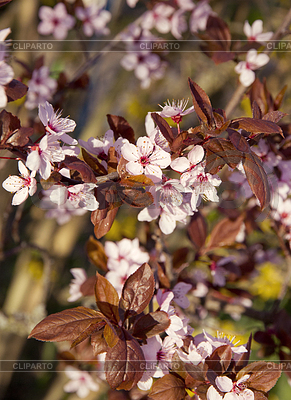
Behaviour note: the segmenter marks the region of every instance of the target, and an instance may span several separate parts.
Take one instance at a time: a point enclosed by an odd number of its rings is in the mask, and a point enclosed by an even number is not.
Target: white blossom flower
[[[78,369],[68,365],[65,369],[66,374],[70,380],[69,382],[65,384],[64,389],[65,392],[70,393],[76,392],[77,396],[81,398],[86,398],[89,394],[91,390],[95,392],[99,390],[99,385],[92,378],[90,374],[86,371],[82,371]]]
[[[65,204],[69,207],[74,208],[82,208],[86,210],[93,211],[99,208],[99,204],[94,195],[91,191],[97,186],[92,183],[85,183],[83,184],[79,184],[66,188],[68,187],[57,185],[51,192],[49,198],[52,202],[60,206]]]
[[[185,10],[181,9],[175,11],[171,19],[171,32],[173,36],[177,39],[182,39],[182,35],[187,29],[188,28],[187,23],[185,17]]]
[[[51,99],[57,88],[57,81],[49,76],[50,72],[48,66],[43,66],[33,71],[31,80],[28,81],[28,90],[26,98],[25,107],[28,109],[32,109],[38,107],[39,104],[44,104],[46,101]]]
[[[74,139],[67,135],[67,132],[71,132],[75,129],[76,125],[75,121],[66,117],[67,118],[61,118],[61,112],[55,112],[51,104],[46,102],[44,106],[39,105],[39,117],[41,121],[45,127],[46,132],[50,134],[57,135],[59,139],[66,143],[70,145],[75,145],[79,143]]]
[[[168,369],[170,368],[171,362],[172,357],[176,350],[176,346],[174,340],[168,336],[162,341],[159,334],[148,339],[146,344],[141,346],[145,359],[147,368],[137,385],[141,390],[148,390],[151,388],[153,381],[152,377],[161,377],[168,373]]]
[[[249,50],[246,56],[246,61],[242,61],[237,64],[234,71],[240,75],[239,79],[242,85],[246,87],[247,87],[253,83],[255,79],[255,75],[254,70],[255,70],[265,65],[269,62],[269,56],[266,54],[262,53],[258,54],[256,49],[253,49]]]
[[[27,199],[29,195],[33,196],[37,189],[37,183],[35,179],[35,171],[29,173],[28,169],[25,166],[22,161],[18,161],[18,168],[21,176],[15,176],[17,175],[9,176],[2,184],[3,188],[10,192],[15,193],[12,200],[12,205],[18,205],[22,203]]]
[[[6,52],[8,43],[6,42],[5,41],[6,37],[11,33],[11,29],[10,28],[6,28],[1,30],[0,31],[0,61],[4,61],[6,57]]]
[[[209,16],[214,14],[214,13],[208,3],[208,0],[202,0],[197,3],[194,8],[191,15],[189,23],[190,29],[191,32],[195,34],[197,32],[206,30],[207,21]]]
[[[129,161],[126,165],[126,169],[130,174],[137,175],[144,174],[150,178],[155,182],[158,182],[162,180],[162,172],[161,168],[166,168],[170,164],[171,160],[170,154],[166,152],[157,146],[154,146],[150,139],[147,137],[140,137],[137,141],[136,146],[130,143],[125,143],[121,149],[121,152],[124,158]]]
[[[153,143],[167,152],[171,152],[170,145],[159,129],[155,124],[151,116],[151,112],[150,112],[146,115],[145,122],[145,129],[147,134]]]
[[[186,110],[185,110],[187,106],[189,99],[185,100],[184,98],[183,100],[179,100],[177,101],[173,100],[171,104],[169,100],[165,104],[164,102],[165,106],[160,106],[162,109],[161,113],[160,111],[160,116],[164,118],[172,118],[173,121],[177,123],[177,124],[181,122],[183,116],[187,115],[193,112],[194,112],[194,106],[192,106]]]
[[[34,171],[38,171],[43,179],[48,179],[50,175],[53,168],[51,162],[59,162],[65,159],[65,155],[60,146],[57,136],[53,135],[45,135],[38,144],[33,145],[29,154],[26,161],[26,165],[30,170]]]
[[[251,41],[255,41],[259,43],[265,44],[265,42],[271,39],[273,35],[273,32],[269,32],[263,33],[263,21],[261,20],[255,20],[251,26],[248,21],[245,21],[243,29],[244,33],[250,42]]]
[[[110,32],[106,25],[111,19],[111,13],[106,10],[102,10],[103,5],[92,4],[92,6],[84,8],[80,7],[76,7],[76,17],[83,22],[83,31],[86,36],[91,37],[94,33],[97,34],[105,35]]]
[[[70,269],[70,271],[74,277],[75,278],[71,280],[69,291],[70,295],[68,299],[66,299],[70,302],[73,302],[77,300],[83,296],[81,289],[82,284],[86,281],[87,277],[87,275],[84,269],[80,268],[74,268]]]
[[[172,6],[160,3],[159,3],[154,6],[152,10],[146,12],[143,16],[141,23],[142,29],[150,30],[154,28],[160,32],[164,34],[170,32],[171,28],[171,22],[170,18],[175,10]]]
[[[245,345],[243,345],[237,346],[238,342],[237,343],[233,343],[235,336],[230,339],[222,334],[221,335],[218,331],[218,336],[219,337],[215,338],[209,334],[207,334],[203,329],[204,336],[209,343],[213,346],[213,350],[221,346],[226,345],[230,345],[231,347],[232,352],[236,355],[238,355],[247,352]]]
[[[229,378],[225,376],[219,376],[215,378],[215,382],[216,386],[220,392],[225,393],[223,398],[211,384],[207,392],[207,400],[254,400],[254,392],[246,388],[245,382],[249,379],[250,375],[247,374],[238,380],[239,381],[234,382]]]
[[[0,61],[0,108],[6,107],[7,103],[7,97],[4,85],[8,84],[13,79],[14,73],[13,69],[9,65],[4,62],[6,61]]]
[[[143,209],[138,215],[138,221],[152,221],[160,216],[159,223],[159,227],[164,234],[169,234],[173,232],[176,226],[176,222],[179,221],[186,224],[186,217],[193,214],[190,206],[188,202],[186,190],[175,178],[167,181],[160,185],[150,186],[149,191],[153,197],[153,202],[150,206]]]
[[[59,3],[53,8],[46,6],[40,7],[39,12],[39,17],[41,21],[38,26],[38,32],[42,35],[48,35],[53,34],[54,38],[60,40],[65,39],[69,30],[75,25],[75,20],[72,16],[68,14],[64,3]]]
[[[178,352],[180,359],[184,361],[185,362],[190,362],[195,365],[197,365],[201,362],[204,362],[206,358],[212,354],[212,346],[209,342],[205,341],[201,341],[196,347],[192,341],[190,344],[188,350],[188,354],[187,354],[183,351],[179,350]]]

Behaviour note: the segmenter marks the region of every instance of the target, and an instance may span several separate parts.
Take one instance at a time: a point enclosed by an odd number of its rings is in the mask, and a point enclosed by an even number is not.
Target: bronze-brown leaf
[[[155,382],[152,387],[150,394],[148,395],[150,399],[159,400],[181,400],[185,399],[186,393],[185,388],[185,384],[184,380],[179,377],[175,376],[171,374],[167,374]]]
[[[267,392],[274,386],[281,375],[282,370],[280,369],[280,365],[272,362],[261,361],[257,361],[247,365],[247,366],[240,370],[236,377],[238,381],[238,379],[242,378],[245,374],[250,374],[250,376],[246,382],[247,387],[260,391]]]
[[[134,339],[126,330],[122,330],[120,337],[116,345],[108,350],[106,354],[105,365],[105,369],[106,379],[112,389],[122,390],[120,389],[129,390],[134,387],[141,378],[144,372],[142,368],[141,368],[144,363],[144,355],[142,350],[136,339]]]
[[[123,319],[125,319],[133,315],[140,314],[147,306],[152,298],[154,293],[155,285],[154,277],[152,271],[150,267],[146,262],[140,268],[127,278],[127,279],[123,287],[122,294],[119,305],[124,314]]]
[[[127,139],[129,142],[135,144],[135,136],[133,128],[130,126],[126,119],[120,116],[115,115],[107,114],[107,118],[109,126],[113,130],[115,139],[116,140],[120,137]]]
[[[90,236],[90,237],[86,244],[86,250],[88,257],[90,260],[96,267],[101,269],[106,272],[108,271],[107,265],[107,261],[108,257],[105,253],[104,247],[101,242],[97,240],[92,236]]]
[[[118,293],[111,283],[104,277],[98,273],[96,273],[97,280],[95,286],[95,293],[96,303],[99,309],[108,319],[118,325],[119,319],[119,315],[118,311],[119,299]]]
[[[159,334],[164,332],[168,328],[170,324],[170,320],[166,312],[162,311],[154,311],[156,312],[149,313],[140,317],[135,323],[133,327],[132,335],[140,339],[145,339]]]
[[[81,306],[72,309],[68,309],[48,316],[36,325],[28,337],[37,339],[43,341],[61,342],[62,341],[72,341],[78,338],[78,336],[92,325],[97,324],[103,320],[104,318],[101,313],[86,307]]]

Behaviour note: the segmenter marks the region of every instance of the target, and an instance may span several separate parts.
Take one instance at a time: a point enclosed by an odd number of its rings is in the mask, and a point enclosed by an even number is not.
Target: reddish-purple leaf
[[[277,123],[284,117],[289,114],[287,114],[279,111],[271,111],[269,112],[263,116],[263,120],[271,121],[272,122]]]
[[[76,339],[75,338],[71,344],[71,349],[75,347],[79,344],[85,340],[93,334],[103,329],[106,324],[107,323],[103,320],[100,320],[102,321],[90,325],[90,326],[80,333],[80,334]]]
[[[194,106],[195,111],[200,120],[205,124],[210,127],[215,127],[215,121],[212,109],[212,106],[209,98],[202,88],[189,78],[188,79],[188,83],[191,91],[193,104]]]
[[[215,248],[232,245],[234,243],[237,236],[241,228],[244,219],[244,215],[242,215],[237,218],[238,219],[232,220],[228,218],[225,218],[218,222],[213,229],[210,235],[210,237],[206,247],[203,251],[203,254]]]
[[[108,123],[110,127],[113,131],[114,132],[115,140],[117,140],[119,136],[120,137],[127,139],[131,143],[135,144],[135,136],[134,131],[124,117],[108,114],[107,114],[107,117]]]
[[[250,151],[250,147],[247,141],[240,133],[233,129],[229,128],[227,130],[230,141],[231,141],[235,148],[241,152],[245,153],[249,153]]]
[[[167,374],[161,378],[156,381],[153,385],[151,391],[148,395],[150,399],[159,400],[181,400],[185,399],[186,393],[185,388],[185,384],[184,380],[176,376],[171,374]]]
[[[270,203],[270,191],[269,187],[268,178],[264,169],[260,159],[255,153],[251,152],[248,154],[244,154],[243,165],[249,185],[260,203],[261,209],[265,209]]]
[[[97,324],[103,320],[104,320],[104,316],[100,312],[81,306],[80,307],[69,309],[50,315],[45,318],[35,326],[28,338],[33,338],[43,341],[50,341],[54,342],[67,341],[72,341],[78,338],[80,334],[91,326]]]
[[[274,386],[281,375],[282,370],[280,369],[280,365],[272,362],[261,361],[257,361],[247,365],[247,366],[240,370],[236,377],[237,380],[241,378],[246,374],[250,374],[250,376],[246,382],[247,387],[253,389],[265,392],[267,392]]]
[[[12,1],[13,0],[0,0],[0,7],[4,6]]]
[[[85,296],[94,296],[95,291],[94,290],[96,282],[96,276],[94,275],[88,278],[81,284],[80,289],[80,290],[84,297]]]
[[[150,267],[146,262],[140,268],[127,278],[127,279],[123,287],[122,294],[119,305],[121,310],[123,310],[124,314],[124,318],[137,314],[139,314],[144,310],[151,300],[154,293],[155,288],[155,284],[154,277],[152,271]]]
[[[108,173],[115,172],[117,169],[118,163],[117,159],[116,152],[115,148],[113,146],[109,148],[108,153],[108,158],[107,163]]]
[[[21,128],[17,130],[13,133],[12,134],[6,142],[7,144],[11,144],[13,146],[20,146],[20,147],[24,146],[29,142],[29,138],[34,132],[33,128],[29,127],[21,127]]]
[[[252,114],[254,119],[262,119],[262,112],[259,106],[255,100],[254,101],[252,104]]]
[[[214,371],[215,373],[219,375],[225,372],[230,364],[232,356],[232,352],[231,347],[230,345],[224,345],[215,349],[212,354],[208,357],[206,358],[205,362],[208,366],[210,370]]]
[[[6,95],[9,103],[10,102],[17,100],[21,98],[26,94],[28,90],[28,86],[19,81],[15,79],[14,79],[8,83],[5,87]]]
[[[12,134],[20,129],[20,121],[17,117],[10,113],[5,110],[2,110],[0,114],[0,143],[1,145],[5,145],[6,141],[9,139]]]
[[[111,283],[104,277],[98,273],[95,274],[97,278],[95,288],[95,296],[97,305],[100,311],[110,320],[116,324],[118,324],[119,320],[118,306],[119,304],[119,297],[117,292]]]
[[[96,210],[91,213],[91,220],[94,226],[94,233],[97,239],[99,239],[109,232],[118,211],[118,207],[114,207],[116,208],[103,209],[99,210],[101,209]]]
[[[154,311],[156,312],[149,313],[138,318],[133,327],[132,335],[140,339],[145,339],[159,334],[164,332],[168,328],[170,324],[170,320],[166,312],[162,311]]]
[[[278,110],[281,106],[284,96],[285,93],[287,89],[287,85],[285,85],[277,95],[274,100],[274,110]]]
[[[188,235],[192,243],[195,247],[198,250],[203,247],[207,236],[207,225],[206,221],[204,217],[201,213],[200,211],[196,212],[195,212],[193,216],[192,216],[189,224],[187,230]]]
[[[120,340],[114,327],[112,324],[107,323],[105,326],[103,333],[104,338],[106,341],[107,345],[111,348],[115,346],[119,340]]]
[[[120,389],[129,390],[134,387],[141,378],[144,371],[141,366],[144,364],[144,354],[138,342],[126,330],[122,330],[120,337],[116,345],[108,350],[106,354],[105,369],[106,379],[112,389],[122,390]]]
[[[246,345],[247,352],[242,353],[239,358],[235,363],[235,371],[237,372],[243,368],[247,365],[250,357],[251,347],[252,338],[252,334],[250,334],[248,341]]]
[[[225,164],[229,165],[233,169],[241,162],[243,158],[243,154],[235,148],[233,144],[229,140],[221,138],[213,138],[206,142],[203,147],[206,149],[206,171],[213,174],[218,172]]]
[[[82,155],[84,160],[95,173],[99,176],[106,175],[107,173],[106,169],[104,167],[99,161],[99,160],[91,155],[83,148],[80,150],[82,151]]]
[[[106,272],[108,271],[107,264],[108,257],[106,256],[105,252],[104,247],[101,242],[97,240],[92,236],[90,236],[90,237],[86,244],[86,250],[88,257],[90,260],[96,267],[101,269]]]
[[[139,188],[147,186],[154,186],[154,184],[152,180],[143,174],[139,175],[129,175],[125,177],[122,178],[119,183],[120,183],[121,186],[124,186],[132,188]]]
[[[151,116],[154,121],[158,127],[160,131],[167,141],[171,144],[175,138],[171,129],[169,125],[159,114],[155,113],[151,113]]]
[[[91,344],[93,348],[93,352],[94,356],[98,356],[97,355],[105,352],[108,350],[109,346],[108,346],[103,334],[103,330],[101,331],[99,331],[91,335]]]
[[[83,161],[74,156],[66,156],[65,160],[61,162],[61,168],[67,168],[71,170],[75,170],[79,172],[81,174],[82,178],[85,183],[96,183],[96,178],[92,169]]]
[[[253,134],[264,133],[265,135],[274,134],[279,134],[284,137],[282,130],[277,124],[271,121],[267,120],[261,120],[252,118],[244,117],[232,120],[230,127],[236,129],[242,129]]]
[[[153,202],[154,201],[153,197],[151,193],[142,188],[135,188],[137,189],[131,188],[122,188],[122,186],[120,186],[118,191],[121,201],[131,206],[131,207],[142,208],[150,206]]]
[[[185,363],[185,368],[188,374],[196,381],[200,382],[204,382],[206,379],[206,373],[208,368],[207,364],[193,365],[195,364],[189,363]]]

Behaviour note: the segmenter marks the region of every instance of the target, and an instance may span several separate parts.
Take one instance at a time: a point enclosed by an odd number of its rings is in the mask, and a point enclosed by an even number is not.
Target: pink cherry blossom
[[[176,11],[175,11],[171,19],[171,32],[173,36],[177,39],[182,39],[182,34],[187,31],[188,26],[185,18],[185,10],[181,9],[180,9]]]
[[[192,176],[191,172],[195,166],[199,164],[203,159],[205,153],[203,147],[199,145],[197,145],[192,148],[192,150],[188,153],[187,157],[179,157],[172,161],[171,164],[171,168],[179,172],[183,172],[183,180],[189,182],[187,181],[192,180]],[[196,173],[195,176],[196,178]]]
[[[123,286],[127,278],[133,273],[144,263],[149,261],[149,255],[140,248],[138,238],[132,240],[125,238],[120,241],[116,243],[109,241],[105,241],[105,253],[108,257],[107,266],[109,270],[106,275],[106,277],[112,284],[115,288],[119,294],[121,294]]]
[[[214,14],[214,13],[208,3],[208,0],[203,0],[198,2],[192,12],[189,23],[190,29],[191,32],[195,34],[197,32],[206,30],[207,21],[209,16]]]
[[[15,193],[12,199],[12,205],[18,205],[22,203],[27,199],[29,195],[33,196],[37,189],[37,183],[35,179],[35,171],[29,173],[28,169],[25,166],[22,161],[18,161],[18,168],[21,176],[10,176],[2,183],[2,187],[6,190],[12,193]]]
[[[140,0],[126,0],[127,3],[129,7],[134,8],[138,2]]]
[[[172,291],[173,291],[174,295],[174,299],[173,299],[176,304],[182,308],[188,308],[190,304],[190,302],[186,295],[192,288],[192,285],[184,282],[178,282],[174,287]]]
[[[154,146],[148,137],[140,137],[137,141],[136,146],[130,143],[125,143],[121,149],[121,152],[124,158],[129,161],[126,165],[126,169],[130,174],[137,175],[144,174],[150,178],[155,182],[158,182],[162,180],[162,172],[161,168],[165,168],[170,165],[171,160],[171,156],[166,152],[157,146]]]
[[[83,31],[85,35],[89,37],[93,35],[94,33],[97,34],[105,35],[109,33],[109,29],[105,25],[110,21],[111,17],[111,13],[106,10],[102,10],[103,5],[92,4],[92,6],[84,8],[80,7],[76,7],[76,17],[83,22]]]
[[[97,185],[90,183],[85,183],[83,184],[79,184],[69,187],[57,185],[53,191],[51,191],[49,198],[52,202],[60,206],[65,204],[69,207],[74,208],[82,208],[89,211],[93,211],[98,209],[99,205],[93,193],[91,193]]]
[[[202,341],[204,342],[200,342],[196,347],[192,341],[190,344],[188,350],[188,354],[180,350],[178,352],[180,358],[185,362],[190,362],[195,365],[197,365],[201,362],[203,363],[207,357],[211,355],[212,353],[212,347],[210,343],[206,341]]]
[[[120,241],[116,243],[110,241],[106,241],[105,246],[105,253],[108,258],[107,265],[110,270],[112,269],[117,270],[123,262],[129,265],[134,264],[141,265],[144,263],[149,261],[149,254],[140,249],[138,238],[132,240],[125,238]]]
[[[176,226],[177,221],[185,223],[188,216],[193,214],[187,197],[187,193],[185,193],[185,188],[180,184],[178,180],[173,179],[165,182],[161,185],[156,185],[149,188],[149,192],[152,194],[154,201],[150,206],[143,209],[138,215],[138,221],[152,221],[160,216],[159,223],[159,227],[164,234],[169,234],[173,232]]]
[[[7,103],[7,97],[6,92],[4,86],[5,85],[12,81],[14,75],[14,71],[13,70],[9,65],[4,62],[6,61],[0,61],[0,108],[6,107]]]
[[[26,109],[32,109],[38,107],[39,104],[44,104],[46,101],[51,99],[57,88],[57,81],[49,76],[50,72],[48,66],[43,66],[33,71],[31,80],[28,81],[28,90],[25,105]]]
[[[40,209],[48,210],[46,213],[46,218],[55,219],[59,225],[63,225],[70,221],[73,216],[80,216],[86,214],[87,210],[80,208],[72,208],[71,203],[67,202],[61,205],[55,204],[50,200],[50,196],[53,191],[57,189],[58,191],[59,186],[54,185],[49,189],[42,191],[42,197],[40,205]]]
[[[222,397],[213,386],[210,386],[207,392],[207,400],[221,400],[219,399],[228,400],[254,400],[254,392],[246,388],[245,382],[249,379],[250,375],[247,374],[242,377],[238,381],[234,382],[228,377],[224,376],[219,376],[215,378],[215,382],[217,389],[222,393],[226,393]]]
[[[105,134],[103,138],[100,139],[91,137],[86,141],[79,139],[79,144],[83,147],[90,153],[95,155],[104,161],[107,160],[108,152],[110,147],[114,147],[116,151],[116,155],[118,160],[120,159],[121,155],[121,149],[124,144],[130,142],[126,139],[119,137],[114,143],[114,134],[112,130],[108,130]],[[102,165],[107,168],[107,163],[102,161]]]
[[[73,145],[79,144],[76,140],[67,135],[67,132],[71,132],[75,129],[76,125],[75,121],[68,118],[61,118],[61,112],[59,111],[55,112],[51,104],[46,101],[45,106],[39,105],[39,117],[41,121],[45,127],[46,133],[56,135],[60,138],[59,139],[68,144]]]
[[[237,346],[238,342],[237,343],[233,343],[235,337],[232,337],[231,340],[227,337],[222,334],[218,333],[219,337],[215,338],[209,334],[207,334],[203,329],[204,336],[207,341],[213,346],[213,350],[221,346],[226,345],[226,344],[231,346],[232,352],[236,355],[238,355],[247,352],[246,346],[244,345]]]
[[[90,374],[86,371],[82,371],[78,369],[71,366],[65,367],[65,373],[70,380],[69,382],[65,384],[64,389],[65,392],[70,393],[76,392],[77,396],[81,398],[87,397],[91,391],[97,392],[99,390],[99,386],[92,378]]]
[[[168,370],[171,364],[172,357],[176,350],[175,342],[168,336],[162,341],[159,335],[147,339],[147,344],[141,346],[145,359],[147,368],[137,385],[141,390],[148,390],[151,388],[153,381],[152,377],[161,377],[168,373]]]
[[[171,22],[170,18],[175,10],[172,6],[160,3],[159,3],[154,6],[152,10],[146,12],[143,17],[141,24],[142,28],[145,29],[150,30],[154,28],[159,32],[164,34],[170,32],[171,28]]]
[[[150,85],[152,80],[159,80],[164,76],[164,72],[167,64],[164,60],[163,62],[160,57],[156,54],[143,51],[135,52],[137,53],[132,52],[126,55],[121,59],[121,63],[122,67],[128,71],[134,71],[135,77],[141,81],[141,87],[146,90]]]
[[[60,146],[57,136],[53,135],[45,135],[38,144],[33,145],[29,154],[26,161],[26,165],[30,170],[34,171],[38,171],[43,179],[48,179],[50,175],[53,168],[51,162],[59,162],[65,159],[65,155]]]
[[[269,32],[263,33],[263,21],[261,20],[255,20],[251,26],[248,21],[245,21],[244,25],[243,30],[249,41],[255,41],[259,43],[265,44],[265,42],[271,39],[273,35],[273,32]]]
[[[192,106],[186,110],[185,110],[187,106],[189,99],[185,100],[184,98],[183,100],[179,100],[177,101],[173,100],[171,105],[169,99],[165,104],[165,106],[159,106],[163,109],[162,110],[159,115],[163,117],[164,118],[168,118],[170,117],[175,123],[179,124],[181,121],[183,116],[187,115],[193,112],[194,112],[194,106]]]
[[[253,49],[249,50],[246,56],[246,61],[242,61],[237,64],[234,71],[240,75],[239,79],[242,85],[246,87],[247,87],[253,83],[255,79],[255,75],[254,70],[255,70],[265,65],[269,62],[269,56],[266,54],[262,53],[258,54],[256,49]]]
[[[65,39],[67,35],[69,30],[75,25],[75,20],[72,16],[68,14],[64,3],[59,3],[53,8],[45,6],[40,7],[39,12],[39,18],[42,20],[38,26],[38,32],[42,35],[48,35],[53,34],[54,38],[60,40]]]
[[[74,268],[70,269],[70,271],[74,277],[75,278],[71,280],[69,291],[70,295],[68,299],[66,299],[70,302],[73,302],[77,300],[83,296],[81,289],[82,284],[86,281],[87,277],[87,275],[84,269],[80,268]]]
[[[6,56],[6,52],[8,43],[6,42],[5,41],[6,37],[11,33],[11,29],[10,28],[6,28],[1,30],[0,31],[0,62],[5,60]]]

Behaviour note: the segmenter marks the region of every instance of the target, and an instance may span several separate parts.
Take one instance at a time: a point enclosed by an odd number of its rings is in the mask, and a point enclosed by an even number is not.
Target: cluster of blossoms
[[[185,309],[190,305],[187,293],[193,289],[192,285],[184,282],[178,282],[172,290],[158,289],[153,301],[157,309],[167,314],[170,324],[165,331],[166,335],[163,340],[158,334],[147,339],[146,343],[141,346],[147,367],[137,385],[141,391],[149,391],[153,383],[153,378],[160,378],[168,374],[171,370],[172,357],[176,353],[183,362],[202,366],[205,362],[217,348],[227,345],[231,347],[233,360],[238,359],[242,354],[247,352],[246,345],[239,345],[234,342],[234,336],[231,340],[222,334],[214,337],[204,331],[193,337],[193,328],[188,324],[189,320],[184,315],[180,308]],[[106,277],[120,294],[126,278],[136,270],[141,263],[149,261],[149,255],[141,250],[137,239],[132,240],[123,239],[117,243],[107,241],[104,248],[107,259],[108,270]],[[207,393],[207,399],[222,399],[221,392],[225,393],[226,399],[232,399],[231,395],[246,395],[254,392],[243,387],[241,383],[248,379],[249,375],[246,375],[235,383],[229,378],[217,376],[214,386],[209,386]],[[97,391],[98,385],[87,372],[81,371],[67,366],[66,373],[72,381],[66,384],[64,388],[65,391],[77,391],[77,395],[81,397],[90,390]],[[68,301],[76,301],[83,297],[82,286],[89,279],[83,269],[75,268],[70,270],[74,277],[70,286],[70,296]],[[185,351],[185,341],[191,338],[190,343]],[[100,354],[99,360],[104,361],[106,355]],[[83,377],[81,386],[79,381]],[[254,397],[245,397],[249,399]]]
[[[14,76],[14,72],[12,68],[5,62],[6,56],[6,51],[7,43],[5,43],[5,38],[9,35],[11,31],[9,27],[0,31],[0,108],[5,107],[7,104],[7,97],[4,86],[5,85],[12,81],[12,80]]]
[[[53,35],[55,39],[62,40],[66,38],[69,30],[75,26],[76,21],[74,17],[68,13],[64,3],[59,3],[53,8],[46,6],[42,6],[39,11],[39,17],[41,21],[38,27],[38,32],[42,35]],[[111,15],[109,11],[102,9],[105,5],[106,1],[102,1],[97,4],[93,4],[87,7],[76,7],[75,12],[76,16],[82,23],[84,34],[89,37],[93,36],[94,34],[105,35],[109,33],[109,29],[105,26],[111,20]]]
[[[174,231],[177,222],[186,223],[187,217],[193,215],[202,199],[214,202],[219,202],[216,189],[221,183],[220,177],[205,172],[204,149],[198,145],[194,146],[189,152],[187,156],[179,157],[172,161],[169,149],[164,146],[162,134],[148,115],[146,122],[146,130],[149,136],[144,136],[137,139],[136,146],[123,138],[119,138],[114,142],[114,135],[112,130],[107,131],[103,139],[90,138],[87,142],[80,140],[79,144],[91,154],[96,155],[101,161],[101,165],[107,170],[108,151],[113,146],[118,161],[121,156],[127,161],[126,168],[129,175],[144,175],[152,180],[153,186],[148,188],[153,197],[153,203],[141,211],[138,216],[139,221],[152,221],[160,216],[159,225],[163,233],[168,234]],[[43,105],[39,105],[39,117],[45,128],[46,133],[41,139],[27,148],[26,167],[34,174],[28,182],[27,173],[23,176],[24,165],[20,161],[22,177],[12,176],[6,179],[2,186],[7,190],[16,192],[17,204],[35,193],[35,181],[34,177],[37,171],[42,179],[47,180],[53,171],[58,171],[61,175],[70,179],[70,173],[68,169],[59,167],[66,156],[75,156],[79,155],[78,141],[67,134],[75,129],[76,123],[68,118],[61,118],[59,113],[54,111],[52,105],[47,102]],[[44,194],[43,208],[52,208],[47,216],[55,216],[61,223],[67,221],[70,213],[75,215],[77,209],[93,211],[97,209],[99,204],[94,194],[94,189],[98,186],[94,183],[82,183],[69,186],[59,184],[51,186]],[[162,107],[161,116],[170,117],[178,126],[183,116],[193,112],[193,106],[186,110],[187,102],[181,101],[177,103],[173,101]],[[179,179],[169,179],[162,171],[168,167],[180,175]],[[62,142],[71,145],[65,147]],[[55,205],[49,206],[49,201]],[[22,191],[24,186],[27,191]],[[23,194],[20,199],[19,193]],[[16,200],[14,196],[13,205]]]

